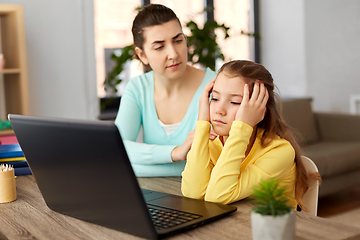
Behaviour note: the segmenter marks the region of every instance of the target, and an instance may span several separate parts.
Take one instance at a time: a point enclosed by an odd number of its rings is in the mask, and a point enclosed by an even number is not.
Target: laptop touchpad
[[[164,197],[149,201],[146,201],[150,204],[166,207],[182,211],[184,211],[196,214],[204,214],[204,210],[205,212],[208,207],[205,201],[200,201],[192,199],[179,196],[167,196],[165,197]]]
[[[144,198],[147,203],[151,203],[149,202],[152,201],[152,200],[162,198],[166,196],[170,196],[168,194],[159,192],[150,191],[146,191],[146,193],[143,192],[143,194]]]

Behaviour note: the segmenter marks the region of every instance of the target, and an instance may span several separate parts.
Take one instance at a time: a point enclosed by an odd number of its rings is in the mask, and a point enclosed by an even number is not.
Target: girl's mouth
[[[213,120],[212,123],[215,124],[226,124],[226,123],[220,120]]]

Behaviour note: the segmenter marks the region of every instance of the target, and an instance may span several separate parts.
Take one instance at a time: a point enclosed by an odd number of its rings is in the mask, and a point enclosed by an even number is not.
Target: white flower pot
[[[295,239],[295,225],[296,215],[293,210],[288,214],[274,217],[270,215],[262,215],[255,212],[251,212],[251,218],[252,232],[253,240],[291,240]]]

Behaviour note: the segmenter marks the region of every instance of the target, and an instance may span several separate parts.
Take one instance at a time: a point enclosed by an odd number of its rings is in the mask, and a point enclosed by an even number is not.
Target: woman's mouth
[[[173,64],[169,66],[167,66],[167,68],[172,69],[178,68],[177,67],[181,64],[179,63],[175,64]]]

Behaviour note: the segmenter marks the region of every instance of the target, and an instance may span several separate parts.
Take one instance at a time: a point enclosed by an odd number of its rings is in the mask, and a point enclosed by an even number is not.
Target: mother
[[[180,176],[184,168],[187,154],[191,146],[195,124],[198,112],[198,100],[205,85],[217,75],[209,68],[204,71],[188,65],[186,39],[179,20],[172,10],[162,5],[156,4],[150,4],[141,9],[133,21],[132,31],[136,55],[144,65],[152,70],[130,80],[125,89],[122,97],[120,107],[115,122],[119,129],[135,173],[139,177],[164,176]],[[135,142],[141,126],[143,127],[143,143]]]

